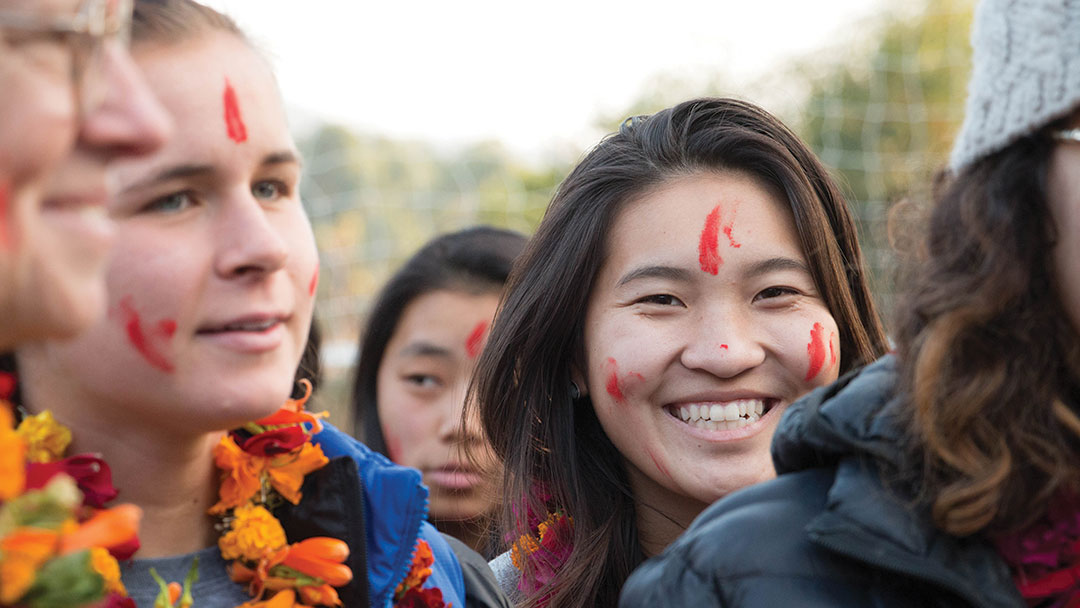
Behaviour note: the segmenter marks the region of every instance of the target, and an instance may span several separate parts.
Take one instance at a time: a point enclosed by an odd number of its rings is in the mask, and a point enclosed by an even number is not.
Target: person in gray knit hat
[[[977,9],[973,33],[974,65],[965,120],[948,167],[939,180],[932,209],[918,233],[926,237],[897,307],[894,353],[790,405],[771,444],[777,479],[735,493],[712,505],[659,556],[642,564],[622,588],[620,608],[671,606],[961,606],[1003,608],[1080,606],[1080,421],[1080,0],[985,0]]]

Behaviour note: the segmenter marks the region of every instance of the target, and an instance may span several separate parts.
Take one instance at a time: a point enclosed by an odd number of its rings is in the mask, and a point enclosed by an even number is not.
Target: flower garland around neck
[[[542,520],[532,509],[527,507],[527,523],[530,531],[519,536],[512,546],[510,552],[511,561],[521,574],[518,584],[518,590],[530,596],[535,594],[552,583],[556,578],[558,572],[573,551],[573,518],[558,509],[546,513]],[[551,497],[539,486],[536,491],[541,501],[547,501]]]
[[[110,608],[134,608],[121,582],[118,560],[127,559],[140,547],[136,533],[141,513],[137,506],[126,504],[105,508],[117,495],[108,465],[97,455],[83,454],[63,457],[71,441],[71,431],[56,422],[49,411],[24,416],[17,425],[15,409],[8,400],[14,388],[14,376],[0,372],[0,606],[13,606],[65,608],[93,604]]]
[[[1018,590],[1029,606],[1043,608],[1074,608],[1080,606],[1080,494],[1070,490],[1063,490],[1052,498],[1044,515],[1025,529],[993,539],[999,553],[1008,565]]]

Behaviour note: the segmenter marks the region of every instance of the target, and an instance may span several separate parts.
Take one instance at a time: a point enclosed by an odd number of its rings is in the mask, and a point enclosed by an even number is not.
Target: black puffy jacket
[[[895,465],[900,457],[900,428],[891,412],[900,405],[895,396],[896,362],[890,355],[802,398],[785,413],[771,447],[779,478],[732,494],[709,507],[663,554],[646,562],[626,581],[619,608],[675,606],[833,607],[968,606],[984,608],[1020,608],[1025,606],[1010,578],[1009,571],[992,546],[982,537],[956,538],[932,526],[924,510],[883,486],[878,472],[880,463]]]

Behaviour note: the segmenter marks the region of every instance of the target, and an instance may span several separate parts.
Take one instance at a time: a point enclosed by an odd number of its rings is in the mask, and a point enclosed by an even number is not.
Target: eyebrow
[[[207,164],[182,164],[166,168],[145,179],[138,181],[132,185],[124,189],[124,193],[142,189],[157,183],[178,179],[207,175],[214,172],[214,166]]]
[[[212,164],[179,164],[162,170],[143,180],[139,181],[123,190],[124,193],[142,189],[158,183],[179,179],[198,177],[212,174],[216,170]],[[260,162],[261,166],[284,164],[295,164],[302,167],[302,161],[298,154],[290,150],[284,150],[267,154]]]
[[[615,287],[620,287],[636,280],[648,278],[657,278],[683,282],[690,281],[691,272],[683,268],[659,265],[637,267],[621,277]]]
[[[754,277],[777,271],[796,271],[811,274],[809,267],[802,261],[797,259],[786,257],[775,257],[757,262],[750,266],[744,274],[749,277]]]
[[[406,357],[415,356],[451,357],[451,352],[447,349],[441,346],[428,342],[422,341],[418,341],[409,344],[399,351],[398,356]]]

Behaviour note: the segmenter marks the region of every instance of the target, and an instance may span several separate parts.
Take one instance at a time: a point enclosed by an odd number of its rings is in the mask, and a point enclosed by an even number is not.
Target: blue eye
[[[282,182],[265,180],[257,182],[253,185],[251,190],[253,195],[257,198],[263,200],[274,200],[286,196],[288,190]]]
[[[157,212],[172,213],[181,211],[189,207],[193,204],[191,192],[184,191],[167,195],[154,200],[145,206],[143,210],[147,212]]]

